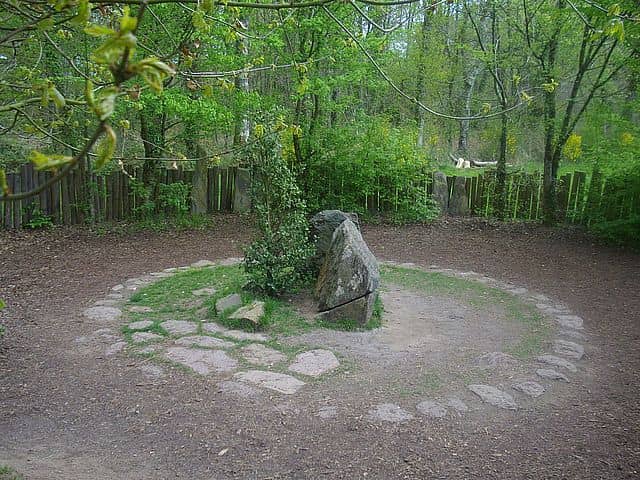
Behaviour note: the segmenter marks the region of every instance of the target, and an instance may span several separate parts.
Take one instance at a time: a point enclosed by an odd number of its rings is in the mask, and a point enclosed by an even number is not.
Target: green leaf
[[[111,160],[116,149],[117,139],[116,135],[114,131],[110,126],[106,125],[105,128],[105,135],[102,140],[99,144],[96,150],[97,156],[95,163],[95,168],[98,169],[102,168],[107,162]]]
[[[88,0],[80,0],[78,6],[78,12],[76,16],[72,19],[71,23],[76,25],[81,26],[86,24],[90,18],[91,10],[91,5]]]
[[[55,105],[58,109],[64,108],[66,105],[66,101],[63,95],[57,89],[53,84],[51,84],[48,89],[48,93]]]
[[[123,15],[120,20],[120,32],[121,34],[125,33],[132,32],[136,29],[137,25],[137,17],[130,17],[130,8],[126,5],[123,10]]]
[[[2,309],[6,307],[6,304],[4,300],[0,299],[0,309]]]
[[[53,154],[46,154],[36,151],[32,151],[30,157],[30,161],[33,163],[36,170],[54,170],[71,162],[73,157],[68,156]]]
[[[102,25],[93,24],[85,27],[84,32],[89,35],[97,37],[102,36],[111,35],[115,35],[118,33],[109,27]]]
[[[99,93],[93,106],[94,111],[101,121],[104,121],[112,115],[115,107],[115,103],[119,90],[117,87],[113,86],[102,89]]]

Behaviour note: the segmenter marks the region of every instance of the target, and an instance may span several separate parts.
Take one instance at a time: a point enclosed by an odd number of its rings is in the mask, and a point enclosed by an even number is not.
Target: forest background
[[[144,219],[168,213],[206,213],[208,168],[227,165],[251,167],[248,153],[261,138],[277,137],[285,161],[300,186],[310,210],[336,207],[368,214],[372,195],[398,221],[425,221],[437,212],[424,187],[437,169],[452,174],[451,157],[498,162],[489,172],[493,179],[486,215],[504,218],[514,176],[540,172],[541,219],[550,224],[559,220],[557,212],[558,177],[564,172],[585,172],[581,221],[614,241],[640,243],[640,31],[638,3],[633,0],[455,0],[439,1],[317,0],[294,2],[135,0],[90,3],[84,0],[0,0],[0,200],[6,205],[35,196],[75,170],[82,186],[75,200],[83,221],[96,222],[96,178],[122,170],[137,201],[131,215]],[[48,173],[45,181],[19,192],[5,180],[27,162]],[[38,203],[28,203],[30,224],[41,226],[54,220],[38,213]],[[167,182],[166,169],[190,171],[189,181]],[[481,168],[455,174],[477,175]]]

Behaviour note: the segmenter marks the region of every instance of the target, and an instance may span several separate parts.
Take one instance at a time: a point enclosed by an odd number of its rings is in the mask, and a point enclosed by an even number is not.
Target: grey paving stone
[[[198,268],[214,266],[216,265],[216,263],[209,260],[200,260],[191,264],[190,266],[194,268]]]
[[[134,322],[128,324],[128,328],[133,331],[139,331],[144,330],[152,326],[153,325],[153,321],[147,320],[143,320]]]
[[[201,335],[196,335],[192,336],[187,336],[177,339],[174,343],[181,346],[193,346],[201,348],[214,348],[227,349],[235,347],[234,343],[213,337],[209,336]]]
[[[105,351],[105,356],[111,356],[123,350],[127,345],[127,343],[123,341],[121,341],[113,344],[108,347]]]
[[[449,398],[447,402],[447,406],[451,407],[459,413],[464,413],[470,410],[469,409],[468,407],[463,401],[458,398],[452,397],[453,398]]]
[[[229,372],[234,370],[238,367],[238,362],[221,350],[206,350],[194,348],[176,347],[166,349],[168,350],[163,355],[170,360],[188,367],[197,373],[203,375],[208,375],[215,372]]]
[[[256,370],[251,370],[244,372],[240,372],[235,374],[234,378],[241,381],[249,383],[281,393],[290,395],[295,393],[306,384],[305,383],[289,375],[279,373]]]
[[[385,403],[374,406],[368,413],[368,418],[373,421],[379,421],[395,423],[399,423],[406,422],[414,418],[414,416],[402,408],[398,405],[390,403]]]
[[[484,402],[499,408],[510,410],[517,410],[517,404],[511,395],[492,386],[486,385],[476,384],[474,385],[469,385],[468,388],[479,397]]]
[[[106,306],[97,306],[95,307],[91,307],[83,311],[84,316],[91,320],[102,322],[106,322],[113,321],[119,319],[123,312],[118,308]]]
[[[128,307],[128,310],[133,313],[149,313],[153,312],[153,308],[146,306],[141,306],[136,305]]]
[[[545,388],[537,382],[531,381],[526,381],[517,383],[512,386],[513,389],[520,392],[532,397],[536,398],[540,396],[545,392]]]
[[[264,366],[268,366],[280,363],[286,360],[287,358],[284,354],[274,349],[265,346],[261,344],[251,344],[242,348],[241,353],[244,359],[250,363]]]
[[[162,340],[165,338],[161,335],[150,332],[136,332],[132,334],[132,341],[137,344],[152,341],[157,341]]]
[[[540,377],[544,379],[551,380],[559,380],[563,381],[568,382],[570,381],[568,377],[563,374],[556,371],[552,369],[537,369],[536,374]]]
[[[244,398],[253,398],[261,395],[262,391],[256,388],[237,381],[228,380],[217,384],[220,392],[221,392],[234,394]]]
[[[560,367],[568,370],[572,372],[577,372],[577,367],[573,363],[565,359],[552,355],[545,354],[535,358],[538,362],[557,367]]]
[[[333,352],[327,350],[317,349],[298,354],[295,359],[294,363],[289,366],[289,370],[294,372],[313,377],[317,377],[338,367],[340,364]]]
[[[193,322],[176,320],[171,320],[160,323],[160,326],[171,335],[184,335],[193,333],[197,332],[198,328],[198,324]]]
[[[424,400],[417,405],[416,408],[419,412],[429,417],[436,418],[444,418],[447,414],[447,409],[441,404],[437,402],[430,400]]]
[[[237,330],[228,330],[220,333],[223,335],[241,341],[245,340],[263,342],[269,341],[269,337],[267,335],[259,333],[248,332]]]
[[[559,323],[561,327],[566,328],[579,330],[583,330],[583,319],[576,315],[558,315],[556,318],[557,322]]]
[[[335,406],[321,406],[315,414],[315,416],[316,416],[323,419],[328,419],[336,417],[338,414],[338,408]]]
[[[554,349],[555,353],[578,360],[582,358],[584,354],[584,347],[577,343],[565,340],[555,340],[554,343]]]
[[[202,329],[204,332],[211,333],[218,333],[227,332],[228,330],[224,327],[219,325],[219,324],[213,322],[209,322],[207,323],[203,323],[202,325]]]

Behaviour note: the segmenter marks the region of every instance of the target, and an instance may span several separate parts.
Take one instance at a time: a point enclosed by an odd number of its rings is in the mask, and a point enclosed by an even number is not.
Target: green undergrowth
[[[16,470],[6,465],[0,465],[0,480],[23,480],[24,477],[17,472]]]
[[[542,352],[551,334],[550,326],[544,319],[543,315],[532,305],[527,304],[514,295],[499,289],[488,286],[476,281],[448,276],[437,272],[425,272],[419,270],[388,266],[381,266],[381,275],[385,281],[410,289],[429,294],[434,294],[452,297],[477,308],[498,307],[503,310],[507,320],[523,325],[525,331],[517,342],[507,347],[505,351],[519,358],[525,359]]]

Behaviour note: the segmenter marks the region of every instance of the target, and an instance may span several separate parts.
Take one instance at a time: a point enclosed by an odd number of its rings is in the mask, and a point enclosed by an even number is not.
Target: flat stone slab
[[[335,406],[323,406],[319,408],[319,410],[315,413],[315,417],[316,416],[323,419],[328,419],[336,417],[338,414],[338,408]]]
[[[236,373],[234,377],[238,380],[249,383],[285,394],[289,395],[295,393],[306,384],[305,383],[289,375],[279,373],[256,370],[248,370],[250,371]]]
[[[574,315],[557,315],[556,320],[561,327],[579,330],[583,330],[583,320],[581,317]]]
[[[149,313],[153,312],[153,308],[146,306],[139,306],[135,305],[129,307],[128,310],[133,313]]]
[[[163,272],[153,272],[149,274],[151,276],[155,278],[166,278],[170,277],[174,275],[174,273],[162,271]]]
[[[244,359],[248,362],[253,364],[267,366],[276,364],[284,361],[288,358],[284,354],[274,349],[265,346],[261,344],[251,344],[242,348],[241,353]]]
[[[210,287],[207,287],[203,288],[192,291],[192,295],[197,296],[210,296],[215,294],[217,290],[214,288]]]
[[[188,336],[182,337],[174,341],[176,345],[192,347],[193,346],[201,348],[217,348],[226,349],[235,347],[234,343],[213,337],[202,335],[196,335],[192,336]]]
[[[242,300],[240,295],[236,293],[229,295],[224,297],[216,301],[215,307],[218,314],[222,313],[227,310],[238,307],[242,305]]]
[[[161,335],[150,332],[135,332],[131,337],[133,342],[137,344],[152,341],[157,341],[165,338]]]
[[[106,322],[116,320],[122,315],[122,311],[118,308],[107,306],[95,306],[84,310],[83,315],[91,320]]]
[[[537,369],[536,374],[540,377],[544,379],[551,380],[559,380],[569,382],[569,380],[567,376],[552,369]]]
[[[565,359],[552,355],[545,354],[547,355],[542,355],[537,357],[536,359],[538,362],[557,367],[560,367],[568,370],[572,372],[577,372],[577,367],[571,362]]]
[[[143,320],[139,321],[133,322],[127,325],[128,329],[132,331],[139,331],[144,330],[152,326],[153,325],[153,321],[147,320]]]
[[[194,268],[198,268],[214,266],[217,264],[215,262],[208,260],[200,260],[191,264],[190,266]]]
[[[259,325],[260,318],[265,314],[264,306],[264,302],[259,301],[255,301],[250,304],[239,308],[232,314],[228,318],[244,321],[250,323],[254,325]]]
[[[227,372],[235,370],[238,366],[238,362],[221,350],[203,350],[194,348],[176,347],[171,347],[164,353],[165,357],[170,360],[188,367],[200,375],[208,375],[214,372]]]
[[[124,289],[125,288],[123,284],[119,284],[114,286],[110,289],[114,292],[118,292]]]
[[[264,334],[258,333],[247,332],[239,330],[226,330],[221,333],[222,335],[238,340],[242,341],[246,340],[253,341],[265,342],[269,340],[269,337]]]
[[[429,400],[426,400],[419,403],[416,407],[417,410],[424,415],[434,418],[444,418],[447,414],[447,410],[444,406],[437,402]]]
[[[512,356],[508,354],[501,352],[491,352],[483,354],[475,359],[475,364],[479,367],[485,369],[495,369],[502,366],[506,366],[516,364],[517,360]]]
[[[476,385],[468,385],[469,390],[476,394],[484,402],[499,408],[510,410],[517,410],[517,405],[512,396],[492,386],[476,384]]]
[[[251,398],[259,396],[261,393],[261,391],[249,385],[239,382],[228,380],[218,384],[219,391],[221,392],[234,394],[244,398]]]
[[[555,353],[578,360],[582,358],[584,354],[584,347],[577,343],[565,340],[555,340],[553,349]]]
[[[545,392],[545,388],[537,382],[531,381],[524,381],[526,382],[521,382],[513,385],[512,388],[517,391],[529,396],[536,398],[540,396]]]
[[[146,377],[154,379],[163,377],[165,374],[164,370],[159,366],[151,364],[139,365],[139,369]]]
[[[377,405],[369,411],[368,416],[369,419],[375,421],[381,421],[395,423],[400,423],[408,421],[414,418],[414,416],[396,404],[388,403]]]
[[[198,324],[188,321],[170,320],[161,323],[160,326],[171,335],[182,335],[189,334],[197,332],[198,328]]]
[[[562,330],[557,334],[561,336],[566,336],[572,338],[580,340],[587,340],[587,336],[584,334],[578,331],[574,330]]]
[[[108,306],[110,307],[119,305],[120,301],[117,299],[108,298],[106,299],[102,299],[95,302],[94,301],[94,306]]]
[[[327,350],[317,349],[298,354],[295,359],[294,363],[289,366],[289,370],[294,372],[313,377],[317,377],[338,367],[340,364],[333,352]]]
[[[121,341],[113,344],[108,347],[105,351],[105,356],[111,356],[123,350],[127,345],[127,343],[123,341]]]
[[[455,410],[460,413],[464,413],[468,411],[469,411],[469,409],[467,405],[461,400],[457,398],[451,398],[447,400],[447,405]]]
[[[208,333],[221,333],[229,331],[224,327],[218,324],[213,322],[208,322],[210,323],[203,323],[202,326],[202,330]]]

